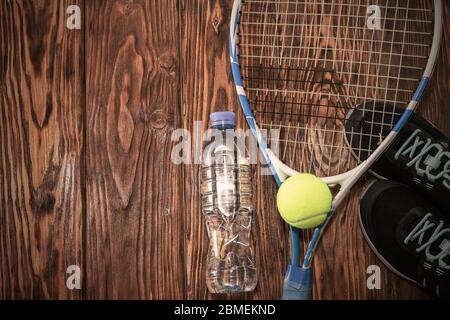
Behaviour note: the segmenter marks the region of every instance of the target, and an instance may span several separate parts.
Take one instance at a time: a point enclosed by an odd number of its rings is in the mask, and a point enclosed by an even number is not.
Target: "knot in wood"
[[[167,125],[167,114],[161,110],[159,109],[155,110],[150,114],[150,122],[151,126],[155,129],[162,129],[166,127]]]
[[[133,1],[132,0],[129,0],[125,1],[125,4],[123,8],[124,15],[130,15],[133,10],[132,5]]]
[[[160,68],[170,76],[175,78],[176,72],[176,59],[171,53],[167,52],[165,53],[159,57],[159,62]]]
[[[223,9],[219,3],[216,3],[213,14],[211,16],[211,23],[217,35],[219,33],[219,29],[221,24],[222,24],[223,18]]]

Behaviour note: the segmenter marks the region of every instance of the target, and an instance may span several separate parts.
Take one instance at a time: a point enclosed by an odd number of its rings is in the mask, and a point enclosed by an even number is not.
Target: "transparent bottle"
[[[206,284],[211,293],[221,293],[244,292],[255,290],[257,282],[257,277],[253,252],[250,235],[251,229],[253,208],[252,203],[251,180],[251,169],[248,157],[245,156],[245,148],[241,148],[234,133],[235,125],[235,114],[231,112],[217,112],[210,115],[211,125],[213,132],[213,139],[205,148],[203,154],[203,161],[201,171],[201,186],[202,208],[210,242],[207,261]]]

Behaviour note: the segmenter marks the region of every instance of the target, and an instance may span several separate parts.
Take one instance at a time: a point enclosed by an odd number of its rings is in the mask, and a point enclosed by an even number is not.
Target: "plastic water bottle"
[[[203,161],[201,171],[201,186],[202,208],[210,242],[207,260],[206,284],[210,292],[217,293],[245,292],[254,290],[257,283],[257,277],[250,235],[251,229],[253,208],[252,204],[251,181],[251,171],[249,160],[245,155],[245,151],[240,148],[234,133],[235,125],[235,114],[231,112],[217,112],[210,115],[211,125],[214,139],[205,148],[203,154]]]

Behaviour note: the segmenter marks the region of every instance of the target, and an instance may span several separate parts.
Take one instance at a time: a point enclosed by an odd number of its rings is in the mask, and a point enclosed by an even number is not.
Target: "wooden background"
[[[175,0],[119,1],[45,0],[35,1],[0,0],[0,299],[208,299],[221,298],[279,299],[288,259],[289,245],[286,227],[276,213],[274,199],[275,185],[270,177],[261,177],[255,168],[253,178],[256,206],[253,233],[260,282],[254,293],[229,296],[214,296],[208,293],[205,284],[205,258],[208,241],[199,205],[199,167],[195,165],[174,165],[170,160],[172,148],[171,133],[176,127],[193,131],[195,120],[202,120],[204,130],[211,111],[233,109],[239,113],[241,127],[245,127],[232,83],[228,54],[228,23],[233,0]],[[335,217],[321,243],[315,261],[314,299],[406,299],[427,298],[425,293],[382,268],[382,290],[366,289],[366,266],[381,263],[371,252],[360,233],[356,209],[364,181]],[[449,2],[444,0],[445,6],[444,42],[432,86],[421,108],[421,113],[450,136],[450,57]],[[68,265],[80,265],[82,272],[82,290],[68,290],[65,285]],[[82,30],[66,29],[66,8],[74,3],[81,7]]]

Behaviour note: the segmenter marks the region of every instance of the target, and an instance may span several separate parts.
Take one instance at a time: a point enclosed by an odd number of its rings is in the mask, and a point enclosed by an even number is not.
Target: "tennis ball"
[[[316,176],[309,174],[298,174],[287,179],[281,186],[277,194],[277,206],[280,214],[287,223],[297,228],[304,229],[314,228],[323,222],[331,208],[332,202],[332,195],[330,190],[326,183]]]

